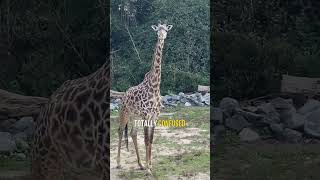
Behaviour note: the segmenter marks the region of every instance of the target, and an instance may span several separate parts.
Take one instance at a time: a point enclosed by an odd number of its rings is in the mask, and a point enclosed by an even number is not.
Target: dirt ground
[[[117,133],[112,133],[111,138],[111,148],[110,152],[111,160],[111,179],[159,179],[182,180],[188,179],[201,180],[210,179],[209,166],[209,155],[210,151],[209,138],[210,138],[209,131],[209,119],[206,120],[202,119],[207,125],[200,127],[194,127],[194,124],[187,122],[187,127],[181,128],[156,127],[152,152],[152,159],[153,165],[152,176],[146,174],[146,170],[140,170],[137,163],[137,159],[133,143],[131,137],[129,137],[129,153],[127,150],[123,140],[121,152],[121,169],[116,168],[117,164],[116,162],[118,141],[118,137]],[[140,156],[143,164],[145,164],[145,151],[143,131],[142,128],[138,130],[138,144]],[[111,128],[114,129],[118,128],[117,117],[113,116]],[[197,117],[189,117],[187,121],[196,121]],[[164,113],[159,116],[165,119],[166,115],[173,115],[169,113]],[[198,171],[193,167],[197,165],[201,168],[203,168]]]

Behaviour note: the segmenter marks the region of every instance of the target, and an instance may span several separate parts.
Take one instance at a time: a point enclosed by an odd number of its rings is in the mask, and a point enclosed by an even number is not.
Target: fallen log
[[[125,92],[120,92],[112,90],[110,90],[110,97],[113,98],[120,98],[124,96]]]
[[[0,119],[4,119],[11,118],[26,116],[36,116],[38,115],[40,111],[40,107],[48,102],[48,98],[42,97],[30,96],[26,96],[18,94],[13,93],[3,90],[0,89]],[[109,95],[113,98],[120,98],[126,93],[122,92],[119,92],[111,90]]]
[[[40,107],[48,102],[48,98],[41,97],[27,96],[17,94],[13,93],[3,90],[0,89],[0,117],[5,118],[3,117],[11,118],[25,116],[36,116],[38,115],[40,111]]]

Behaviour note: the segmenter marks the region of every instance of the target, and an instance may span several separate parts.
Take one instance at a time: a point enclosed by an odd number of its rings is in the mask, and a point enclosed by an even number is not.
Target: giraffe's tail
[[[124,130],[125,130],[125,139],[127,151],[129,151],[128,144],[128,123],[127,123]]]

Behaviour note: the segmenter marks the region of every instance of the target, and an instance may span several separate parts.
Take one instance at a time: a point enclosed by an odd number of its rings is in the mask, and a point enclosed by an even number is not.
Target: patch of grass
[[[15,159],[10,157],[6,157],[2,156],[1,158],[0,156],[0,173],[1,171],[16,170],[29,170],[30,165],[30,161],[25,160],[23,161],[19,160],[15,160]]]
[[[172,156],[166,157],[168,156],[161,156],[157,162],[157,167],[154,168],[153,175],[154,175],[156,179],[167,179],[168,174],[169,175],[173,175],[192,176],[200,172],[204,172],[205,173],[209,172],[209,164],[210,156],[209,152],[201,151],[195,151],[195,152],[180,154],[181,155]]]
[[[192,107],[178,106],[174,108],[167,108],[163,110],[162,111],[162,112],[169,113],[175,113],[172,117],[172,119],[185,119],[187,124],[187,127],[194,127],[204,129],[209,129],[210,121],[210,107]],[[162,116],[164,117],[160,117],[160,119],[163,118],[167,119],[167,115],[166,117]]]
[[[233,134],[227,134],[225,138],[225,142],[216,145],[214,152],[213,165],[214,163],[213,172],[212,172],[215,179],[242,180],[252,179],[253,180],[271,180],[276,179],[276,180],[299,179],[305,180],[303,179],[313,180],[320,179],[320,145],[304,144],[269,144],[265,143],[249,144],[244,144],[239,142],[237,137]]]
[[[148,176],[146,176],[146,172],[144,171],[132,170],[128,172],[127,171],[123,172],[120,172],[119,176],[121,180],[122,179],[148,179]]]

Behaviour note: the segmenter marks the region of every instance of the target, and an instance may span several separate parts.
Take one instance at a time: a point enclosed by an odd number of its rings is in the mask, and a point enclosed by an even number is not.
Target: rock
[[[225,132],[226,130],[224,126],[222,125],[217,125],[213,127],[213,133],[216,134],[221,134]]]
[[[278,112],[276,110],[271,103],[266,103],[264,104],[263,104],[259,106],[258,105],[258,109],[256,113],[260,114],[264,114],[266,115],[265,122],[268,123],[279,123],[280,121],[280,116]]]
[[[167,102],[172,101],[172,97],[169,95],[165,95],[164,98]]]
[[[235,111],[237,112],[235,113],[240,115],[244,117],[245,117],[246,120],[251,123],[255,124],[259,124],[260,122],[264,117],[264,115],[258,114],[251,112],[245,111],[239,108],[235,109]]]
[[[302,133],[298,132],[298,131],[287,128],[285,128],[283,132],[283,135],[288,142],[294,143],[298,143],[302,141]]]
[[[254,113],[258,110],[258,108],[254,106],[247,106],[243,108],[244,111],[248,111]]]
[[[275,133],[277,135],[282,135],[284,130],[284,128],[283,124],[279,124],[273,123],[275,124],[271,124],[270,127],[271,131]]]
[[[320,108],[320,102],[316,100],[312,99],[311,99],[307,101],[297,112],[304,115],[305,114],[309,113]]]
[[[32,117],[23,117],[15,123],[10,129],[10,132],[15,134],[20,132],[24,132],[27,136],[28,138],[33,136],[35,125],[34,121]]]
[[[305,121],[304,128],[305,133],[309,134],[310,135],[315,137],[320,138],[320,110],[318,107],[318,109],[312,112],[307,116]]]
[[[210,117],[213,122],[213,124],[222,124],[223,122],[223,113],[221,109],[219,108],[212,108],[210,112]]]
[[[232,98],[228,97],[227,97],[225,98],[224,98],[220,101],[219,108],[222,109],[223,112],[227,117],[231,117],[233,114],[236,108],[240,108],[239,102],[236,100]]]
[[[19,150],[23,152],[29,150],[30,148],[29,144],[27,142],[20,138],[17,138],[15,141],[18,151]]]
[[[113,110],[117,110],[119,108],[118,105],[119,104],[111,103],[110,104],[110,109]]]
[[[241,131],[244,128],[249,126],[250,125],[243,116],[239,115],[235,115],[230,118],[227,118],[225,121],[225,126],[229,128],[237,131]]]
[[[0,152],[6,152],[4,153],[12,152],[16,149],[16,145],[14,140],[11,134],[7,132],[0,132]]]
[[[288,118],[284,120],[284,124],[287,125],[285,126],[291,129],[297,129],[304,126],[305,120],[306,120],[305,116],[302,115],[297,113],[295,113],[290,117],[292,118]]]
[[[283,122],[287,122],[291,120],[295,115],[296,113],[296,109],[292,106],[288,109],[284,109],[278,110],[279,116],[280,114],[280,121]]]
[[[260,138],[259,134],[252,130],[253,129],[248,128],[244,128],[239,134],[240,140],[246,142],[253,142],[259,140]]]
[[[172,101],[179,101],[181,97],[177,95],[172,94],[171,97]]]
[[[33,128],[34,128],[34,121],[32,117],[23,117],[15,123],[12,127],[12,130],[15,132],[22,132],[28,129]]]
[[[13,137],[15,140],[19,138],[25,141],[29,140],[28,139],[27,135],[23,132],[22,132],[15,134]]]
[[[114,103],[120,104],[121,103],[121,99],[119,98],[117,99],[115,99]]]
[[[269,102],[273,105],[274,108],[278,110],[285,109],[291,109],[293,107],[292,102],[293,101],[283,99],[283,98],[278,97],[273,99]]]
[[[184,104],[184,103],[188,102],[187,98],[183,97],[180,99],[180,102]]]
[[[210,105],[210,93],[206,93],[203,97],[203,101],[202,102],[207,105]]]
[[[16,119],[9,119],[1,121],[0,122],[1,122],[0,125],[0,131],[2,131],[7,132],[12,125],[16,122]]]
[[[222,125],[216,125],[218,126],[214,126],[213,129],[213,135],[214,143],[218,144],[223,141],[223,134],[224,134],[226,130],[224,126]]]
[[[23,153],[15,153],[13,156],[16,160],[21,161],[27,160],[26,159],[26,155]]]
[[[186,101],[184,105],[187,107],[190,107],[191,105],[191,103],[187,102]]]
[[[178,95],[182,97],[185,97],[185,94],[183,92],[179,92],[179,94]]]
[[[172,102],[167,104],[169,106],[177,107],[177,104]]]

